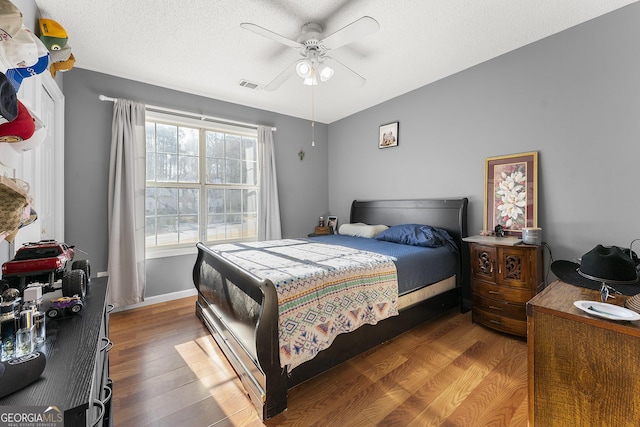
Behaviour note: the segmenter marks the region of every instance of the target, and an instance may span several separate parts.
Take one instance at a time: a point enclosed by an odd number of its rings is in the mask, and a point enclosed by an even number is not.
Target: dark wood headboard
[[[382,224],[389,226],[412,223],[429,225],[447,230],[460,249],[460,277],[458,282],[463,288],[463,296],[470,287],[468,251],[466,245],[462,242],[462,238],[467,237],[467,212],[468,198],[453,198],[451,199],[417,199],[395,200],[354,200],[351,207],[350,222],[360,222],[373,225]]]
[[[372,225],[383,224],[388,226],[412,223],[423,224],[446,229],[458,244],[463,237],[467,237],[467,212],[468,198],[459,198],[457,199],[418,199],[396,200],[372,200],[366,201],[354,200],[351,207],[350,222],[361,222]]]

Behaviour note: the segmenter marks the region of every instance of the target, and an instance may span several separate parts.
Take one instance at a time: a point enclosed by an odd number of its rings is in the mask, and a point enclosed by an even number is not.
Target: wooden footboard
[[[269,281],[262,281],[209,250],[203,244],[198,244],[198,256],[193,272],[193,280],[198,292],[198,299],[196,305],[196,314],[208,328],[219,346],[236,371],[259,414],[266,419],[287,409],[287,387],[286,374],[280,367],[278,347],[278,320],[277,297],[274,285]]]

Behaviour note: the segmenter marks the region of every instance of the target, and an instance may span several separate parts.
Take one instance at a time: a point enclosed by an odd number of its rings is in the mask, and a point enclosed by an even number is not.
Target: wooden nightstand
[[[499,331],[524,337],[527,335],[525,303],[544,288],[543,261],[543,246],[520,244],[518,239],[475,236],[462,239],[470,244],[470,260],[472,300],[472,321]]]
[[[308,237],[313,237],[327,235],[333,234],[331,229],[329,228],[331,227],[324,227],[316,226],[314,232],[309,234],[308,233]]]

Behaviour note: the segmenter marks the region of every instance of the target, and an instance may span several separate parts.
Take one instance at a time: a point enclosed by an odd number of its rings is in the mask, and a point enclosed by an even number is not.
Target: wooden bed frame
[[[455,307],[462,308],[461,289],[463,283],[468,283],[468,252],[460,240],[467,235],[467,198],[451,199],[429,199],[354,201],[351,207],[350,222],[393,225],[412,223],[426,224],[446,229],[460,247],[455,288],[430,298],[374,325],[365,325],[350,333],[339,335],[328,349],[323,350],[314,358],[293,369],[289,374],[280,366],[278,336],[278,303],[275,289],[271,281],[263,281],[211,251],[201,243],[197,244],[198,254],[193,273],[193,280],[198,292],[196,314],[203,322],[237,373],[262,419],[268,419],[287,409],[287,393],[288,389],[396,336]]]

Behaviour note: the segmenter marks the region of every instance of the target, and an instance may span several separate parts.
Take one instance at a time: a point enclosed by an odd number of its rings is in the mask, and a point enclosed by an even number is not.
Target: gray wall
[[[108,227],[107,212],[110,145],[113,103],[98,100],[99,94],[130,99],[152,105],[200,113],[232,120],[276,126],[275,144],[283,237],[301,237],[312,231],[318,216],[326,214],[328,205],[327,148],[328,125],[316,123],[316,146],[311,148],[310,133],[311,125],[309,121],[162,88],[81,69],[75,68],[64,74],[65,116],[65,240],[89,253],[93,274],[107,269]],[[147,260],[147,297],[193,288],[191,273],[195,259],[195,255]],[[301,148],[307,154],[301,162],[298,156]]]
[[[68,241],[89,252],[95,272],[107,270],[107,185],[112,104],[97,100],[98,94],[128,98],[155,105],[200,112],[222,117],[277,126],[276,144],[284,237],[304,236],[315,225],[317,216],[331,212],[346,221],[352,199],[469,196],[470,232],[475,233],[482,229],[484,158],[533,150],[540,152],[539,223],[556,259],[576,259],[598,243],[628,246],[631,239],[640,237],[640,224],[637,218],[640,204],[633,187],[639,180],[637,162],[640,157],[640,26],[640,4],[634,4],[467,70],[334,123],[317,126],[316,148],[308,147],[310,122],[276,114],[178,92],[75,68],[63,75],[66,110],[65,227]],[[148,261],[147,297],[191,288],[192,256]],[[396,120],[400,122],[399,147],[381,150],[377,148],[378,125]],[[301,147],[308,153],[302,163],[296,156]]]
[[[469,196],[469,228],[472,235],[482,230],[484,197],[484,161],[488,157],[532,151],[539,151],[539,225],[555,259],[575,259],[598,244],[628,246],[632,239],[640,237],[640,199],[635,188],[639,181],[640,138],[640,4],[636,3],[512,52],[331,124],[329,128],[329,209],[346,219],[350,201],[356,198],[450,197]],[[377,149],[378,126],[395,120],[400,121],[398,148]],[[640,243],[633,248],[640,250]]]

